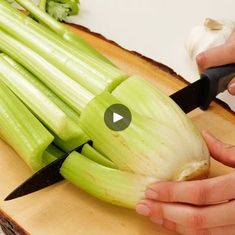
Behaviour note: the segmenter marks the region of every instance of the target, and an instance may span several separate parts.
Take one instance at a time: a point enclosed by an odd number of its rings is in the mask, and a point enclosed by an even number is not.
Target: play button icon
[[[132,117],[131,114],[130,110],[124,105],[120,104],[112,104],[105,112],[104,117],[104,121],[107,127],[114,131],[121,131],[125,129],[130,125]]]
[[[115,123],[123,119],[123,116],[122,116],[117,113],[113,113],[113,123]]]

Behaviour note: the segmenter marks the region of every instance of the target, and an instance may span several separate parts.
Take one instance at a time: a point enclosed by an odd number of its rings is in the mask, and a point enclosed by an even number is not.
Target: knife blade
[[[235,76],[235,64],[231,64],[229,65],[221,66],[208,69],[201,74],[201,79],[200,79],[180,90],[176,92],[170,96],[181,108],[186,114],[196,108],[200,107],[201,109],[206,110],[211,102],[216,96],[218,94],[224,91],[227,87],[229,83]],[[8,195],[5,199],[5,201],[10,200],[27,195],[34,192],[42,189],[63,180],[63,176],[60,174],[60,169],[64,161],[68,157],[69,153],[59,158],[43,168],[37,172],[25,181]],[[84,144],[75,150],[81,151]]]
[[[12,191],[4,200],[5,201],[13,200],[14,199],[25,196],[32,193],[40,190],[59,182],[63,180],[64,178],[60,173],[60,169],[62,165],[70,153],[66,153],[54,161],[42,168],[27,179],[21,184]],[[92,141],[89,140],[88,142],[84,143],[75,149],[74,151],[81,152],[83,147],[87,144],[91,145],[92,147]]]
[[[64,155],[60,157],[56,160],[46,166],[38,171],[20,185],[7,196],[4,200],[6,201],[21,197],[34,192],[40,190],[56,183],[59,182],[64,179],[62,175],[59,172],[60,169],[63,163],[68,156],[70,154],[64,154]]]

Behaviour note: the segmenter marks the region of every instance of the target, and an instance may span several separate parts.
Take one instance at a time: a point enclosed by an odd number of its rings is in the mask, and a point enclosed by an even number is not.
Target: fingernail
[[[148,216],[150,213],[150,209],[147,205],[143,204],[138,204],[136,207],[136,212],[141,215],[146,216]]]
[[[203,51],[202,53],[199,53],[196,57],[196,61],[199,63],[203,60],[204,56],[204,55]]]
[[[151,199],[157,199],[159,195],[157,192],[150,188],[151,189],[147,189],[145,193],[146,198]]]
[[[202,134],[208,136],[213,136],[210,134],[211,133],[206,130],[202,130]]]
[[[235,94],[235,83],[231,83],[228,88],[229,93],[233,95]]]
[[[157,217],[153,217],[149,219],[151,220],[151,221],[156,224],[161,225],[163,224],[163,219],[155,218]]]
[[[221,142],[221,141],[217,139],[214,135],[209,132],[205,130],[202,131],[203,136],[208,137],[206,138],[210,137],[208,138],[215,140],[213,141]]]
[[[198,65],[198,69],[200,73],[203,71],[203,67],[205,64],[205,53],[203,52],[201,53],[196,56],[196,60]]]

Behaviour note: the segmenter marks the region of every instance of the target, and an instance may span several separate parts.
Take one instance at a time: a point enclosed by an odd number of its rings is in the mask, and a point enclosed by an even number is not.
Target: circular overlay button
[[[114,104],[107,108],[104,115],[104,121],[107,127],[114,131],[121,131],[125,129],[130,125],[132,117],[130,110],[124,105],[120,104]]]

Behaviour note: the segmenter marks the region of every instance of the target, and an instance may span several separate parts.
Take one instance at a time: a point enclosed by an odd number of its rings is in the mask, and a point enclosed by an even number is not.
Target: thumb
[[[228,86],[228,90],[231,95],[235,95],[235,78],[233,78],[229,84]]]
[[[224,143],[217,139],[206,131],[203,131],[202,133],[204,138],[206,142],[211,155],[214,159],[226,165],[231,167],[235,167],[235,146],[234,146],[227,144]]]
[[[229,64],[234,63],[235,63],[235,39],[234,41],[228,42],[220,46],[215,47],[208,50],[199,54],[196,58],[196,59],[200,73],[206,69],[212,67]],[[228,90],[230,94],[235,95],[235,78],[229,83],[228,88]],[[235,32],[234,34],[233,38],[234,36],[235,38]]]
[[[198,65],[200,73],[201,72],[208,68],[223,65],[233,63],[235,63],[235,41],[231,41],[233,42],[228,42],[222,45],[209,49],[204,52],[203,52],[198,55],[197,54],[196,61]]]

